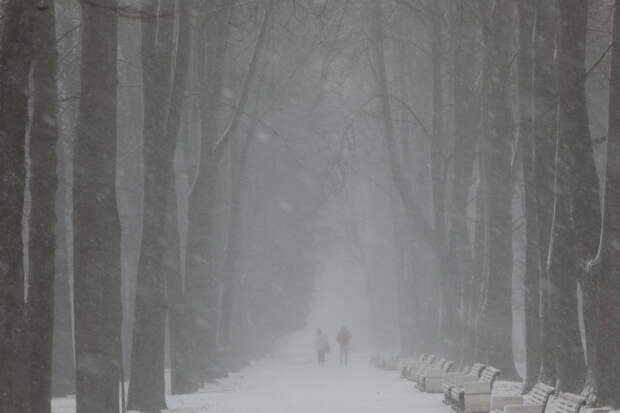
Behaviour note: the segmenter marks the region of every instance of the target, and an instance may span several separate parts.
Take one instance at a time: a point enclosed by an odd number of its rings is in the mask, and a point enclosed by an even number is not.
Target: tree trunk
[[[557,5],[555,0],[536,0],[534,39],[533,86],[533,101],[534,165],[536,180],[536,195],[539,257],[540,261],[540,324],[541,340],[539,381],[549,384],[554,384],[557,378],[554,342],[550,309],[550,284],[546,265],[548,256],[553,206],[553,184],[557,109],[557,92],[554,57],[557,25],[556,21]]]
[[[223,67],[228,33],[227,8],[228,0],[218,1],[219,10],[213,14],[210,24],[201,26],[198,48],[196,55],[200,88],[201,140],[200,161],[198,175],[190,193],[188,218],[189,227],[186,256],[186,298],[189,323],[192,332],[188,337],[186,358],[183,362],[189,375],[187,382],[193,385],[185,390],[194,392],[203,381],[215,377],[214,360],[216,353],[218,311],[215,270],[215,256],[216,242],[214,228],[215,184],[218,167],[218,163],[214,151],[218,130],[218,113],[222,88]],[[202,10],[206,12],[215,6],[205,3]]]
[[[596,326],[598,318],[597,309],[596,287],[591,277],[584,277],[585,264],[594,257],[599,242],[601,213],[599,181],[595,164],[590,132],[585,85],[585,51],[588,11],[588,2],[560,2],[560,30],[558,50],[559,65],[560,103],[560,126],[566,125],[566,130],[561,130],[561,138],[566,140],[567,148],[571,153],[570,158],[571,201],[576,253],[576,275],[581,284],[586,335],[586,340],[597,335],[596,331],[589,331]],[[596,344],[588,345],[588,378],[594,378],[595,374],[592,370],[596,364]]]
[[[33,18],[31,14],[32,1],[12,0],[3,3],[2,11],[0,55],[0,148],[0,196],[2,200],[2,213],[0,217],[0,278],[2,295],[0,299],[0,337],[0,362],[3,366],[0,370],[0,412],[8,413],[24,411],[27,406],[24,402],[28,396],[28,381],[25,375],[28,355],[23,349],[25,328],[24,305],[24,272],[22,227],[26,173],[26,160],[25,156],[26,136],[30,119],[29,110],[31,91],[31,78]]]
[[[579,325],[577,298],[577,280],[581,272],[580,266],[588,243],[587,234],[584,221],[587,213],[577,195],[597,204],[599,199],[593,200],[577,186],[588,184],[598,187],[596,172],[589,169],[595,166],[586,162],[587,154],[577,154],[578,151],[592,152],[583,83],[587,14],[587,3],[576,1],[561,1],[559,5],[559,30],[557,50],[557,70],[559,93],[558,120],[558,135],[556,145],[556,167],[554,211],[548,265],[550,288],[552,331],[556,340],[555,352],[559,388],[563,391],[579,392],[584,384],[585,361]],[[585,182],[592,172],[595,182]]]
[[[474,361],[474,345],[472,332],[474,328],[473,311],[472,307],[474,303],[472,299],[476,286],[473,279],[473,260],[467,216],[469,191],[473,182],[473,169],[479,132],[479,120],[480,114],[479,97],[474,89],[476,72],[475,60],[476,19],[463,3],[459,3],[457,11],[457,24],[455,36],[456,42],[454,56],[454,125],[455,141],[453,151],[454,166],[451,209],[450,246],[449,246],[453,275],[461,280],[463,301],[464,305],[461,358],[464,364],[471,365]]]
[[[57,112],[56,65],[57,60],[54,9],[53,0],[38,4],[34,16],[33,49],[35,53],[31,75],[33,84],[31,92],[32,106],[32,119],[29,142],[31,211],[29,226],[29,266],[27,312],[29,383],[29,413],[51,413],[51,383],[52,345],[54,314],[55,242],[55,206],[57,183],[57,153],[58,131],[56,119]]]
[[[518,377],[514,363],[512,349],[512,179],[511,171],[512,137],[512,124],[510,104],[508,98],[508,89],[510,82],[510,50],[513,22],[513,2],[508,0],[496,0],[493,15],[486,18],[486,24],[483,30],[483,38],[485,49],[485,76],[488,82],[485,111],[487,117],[487,139],[483,144],[487,190],[488,244],[487,251],[488,267],[485,273],[487,284],[481,321],[481,350],[488,363],[500,369],[504,379],[514,379]],[[480,2],[482,14],[488,13],[486,1]]]
[[[59,142],[57,153],[58,158],[57,175],[59,179],[55,210],[56,214],[56,255],[55,260],[56,264],[54,288],[55,292],[54,303],[54,315],[52,381],[52,395],[56,397],[62,397],[75,393],[75,371],[71,289],[71,257],[70,253],[72,233],[69,226],[68,210],[71,206],[70,189],[71,182],[70,177],[70,164],[72,160],[70,153],[68,138],[66,137]]]
[[[594,346],[595,359],[588,360],[593,366],[588,371],[596,376],[589,378],[596,404],[600,406],[620,406],[620,394],[618,390],[618,373],[620,369],[620,354],[617,350],[618,340],[620,336],[620,314],[618,297],[620,296],[620,257],[617,252],[620,244],[620,165],[618,161],[620,157],[620,46],[616,41],[611,48],[611,58],[609,104],[609,119],[607,149],[607,162],[605,187],[604,218],[600,244],[594,273],[588,275],[595,279],[590,282],[595,288],[596,317],[587,321],[595,324],[588,330],[589,336],[588,347]],[[612,39],[617,39],[620,34],[620,0],[614,0]]]
[[[519,39],[518,83],[519,93],[519,139],[524,187],[524,197],[525,233],[526,239],[524,284],[525,316],[526,375],[523,392],[527,393],[536,384],[540,370],[540,326],[539,301],[540,259],[539,254],[536,194],[536,176],[534,166],[534,146],[532,116],[533,96],[532,92],[533,78],[533,35],[535,12],[535,5],[534,0],[523,0],[518,3]]]
[[[121,312],[120,227],[116,196],[116,167],[117,145],[116,125],[117,105],[117,0],[100,0],[96,4],[83,0],[81,4],[82,10],[82,40],[81,93],[74,159],[74,211],[75,245],[74,266],[76,275],[74,284],[76,359],[76,391],[77,413],[114,413],[119,411],[119,379],[121,355]]]
[[[435,247],[437,255],[442,298],[441,323],[442,330],[440,338],[442,350],[450,359],[456,359],[459,352],[461,329],[458,311],[458,306],[460,298],[462,279],[454,274],[450,273],[448,264],[449,258],[446,239],[445,177],[446,169],[444,162],[443,145],[444,138],[443,93],[443,70],[444,48],[442,21],[444,17],[438,1],[431,0],[428,5],[428,28],[431,47],[431,54],[433,89],[433,104],[431,158],[431,179],[432,183],[435,239]]]
[[[138,275],[131,377],[128,402],[128,409],[149,410],[166,409],[164,368],[165,350],[165,319],[167,307],[166,282],[168,271],[180,272],[180,267],[171,268],[166,265],[166,254],[169,250],[168,218],[170,203],[170,194],[175,189],[174,158],[177,144],[183,98],[188,71],[189,25],[189,2],[175,2],[171,0],[160,0],[149,3],[148,13],[157,17],[142,22],[142,57],[144,72],[145,125],[144,130],[145,208],[142,245]],[[171,16],[176,16],[179,32],[175,33],[175,24]]]
[[[228,227],[228,242],[224,264],[224,273],[225,279],[222,297],[222,312],[220,340],[220,344],[230,351],[236,351],[230,348],[232,341],[231,336],[234,302],[234,293],[238,286],[240,278],[238,263],[240,257],[241,237],[241,198],[242,194],[245,168],[259,119],[259,110],[263,85],[258,84],[251,122],[244,140],[233,142],[231,148],[231,183],[230,216]]]

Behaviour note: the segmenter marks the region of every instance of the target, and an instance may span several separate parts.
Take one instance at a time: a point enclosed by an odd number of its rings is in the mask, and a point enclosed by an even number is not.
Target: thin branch
[[[232,118],[227,128],[224,133],[216,142],[212,149],[214,153],[219,154],[227,142],[235,135],[239,125],[241,117],[245,109],[249,95],[253,78],[256,71],[257,64],[262,51],[266,35],[269,20],[275,6],[276,0],[270,0],[262,23],[260,31],[242,88],[241,94]]]

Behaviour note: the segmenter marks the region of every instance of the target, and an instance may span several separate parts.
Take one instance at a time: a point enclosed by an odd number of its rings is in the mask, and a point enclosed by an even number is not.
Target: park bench
[[[410,377],[410,373],[422,367],[435,361],[435,355],[424,353],[416,360],[409,359],[404,362],[401,367],[401,377],[406,378]]]
[[[559,392],[559,393],[552,395],[547,402],[543,413],[579,413],[585,405],[587,400],[584,396],[566,392]]]
[[[486,366],[480,363],[476,363],[470,368],[468,372],[461,372],[447,373],[440,376],[428,377],[426,387],[435,386],[440,387],[439,392],[443,391],[444,395],[449,392],[452,387],[468,381],[478,381],[482,373]]]
[[[452,407],[452,409],[458,413],[479,413],[483,412],[488,413],[490,410],[490,398],[494,383],[501,371],[493,367],[485,367],[480,376],[479,380],[474,380],[464,381],[459,384],[454,385],[444,392],[444,402]]]
[[[446,375],[451,373],[451,370],[454,366],[454,361],[445,359],[438,369],[430,367],[419,373],[416,378],[416,386],[420,391],[432,393],[441,392],[442,388],[443,379]],[[430,378],[435,378],[434,382]],[[466,374],[461,372],[460,372],[462,374]]]
[[[409,379],[413,381],[417,384],[417,383],[421,376],[427,372],[434,371],[438,371],[442,369],[444,365],[448,360],[444,358],[440,358],[433,363],[424,365],[419,368],[415,373],[410,375]]]
[[[491,401],[491,412],[496,413],[543,413],[550,398],[555,392],[555,388],[546,384],[539,382],[525,395],[507,396],[492,396]]]
[[[438,368],[440,361],[435,355],[429,355],[424,362],[420,363],[416,362],[417,363],[409,363],[404,367],[402,377],[412,381],[415,381],[416,376],[418,372],[422,369],[434,366]]]
[[[426,353],[421,353],[418,357],[414,358],[413,357],[405,358],[399,360],[399,370],[401,374],[401,377],[404,378],[405,376],[405,369],[409,367],[408,366],[416,364],[420,365],[425,364],[427,358],[431,356],[430,354]]]

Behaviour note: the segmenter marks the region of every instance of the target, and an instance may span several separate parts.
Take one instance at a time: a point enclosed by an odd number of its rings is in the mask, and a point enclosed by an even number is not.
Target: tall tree
[[[588,3],[572,4],[568,5],[560,1],[560,27],[558,47],[558,75],[560,90],[560,117],[560,127],[567,126],[565,130],[560,129],[561,139],[566,139],[570,153],[569,160],[571,188],[571,210],[573,219],[576,260],[576,274],[581,286],[587,345],[588,379],[596,377],[592,370],[597,366],[597,345],[589,342],[589,338],[597,335],[595,330],[598,322],[597,308],[598,302],[595,283],[592,277],[584,276],[586,264],[595,255],[599,244],[601,215],[600,186],[595,163],[591,136],[585,84],[586,76],[585,66],[588,17]],[[569,379],[560,375],[560,381]],[[588,380],[587,387],[595,385]],[[575,366],[568,365],[568,370]]]
[[[128,409],[155,411],[166,408],[164,367],[165,325],[167,303],[166,290],[167,271],[180,271],[180,268],[166,267],[166,253],[169,249],[167,224],[170,205],[170,194],[175,186],[175,177],[173,164],[180,121],[180,115],[188,68],[189,28],[189,2],[177,2],[173,0],[152,0],[146,7],[147,18],[142,21],[142,59],[144,91],[144,161],[145,175],[144,222],[136,294],[136,312],[132,351],[132,366],[128,400]]]
[[[576,151],[592,151],[590,139],[585,93],[583,85],[587,15],[587,3],[576,1],[561,1],[559,5],[559,24],[557,50],[558,108],[558,126],[556,144],[555,179],[555,193],[552,228],[548,262],[552,331],[555,338],[555,346],[558,386],[563,391],[580,391],[584,385],[585,360],[579,325],[577,294],[577,281],[580,274],[581,259],[587,239],[578,239],[586,236],[583,227],[577,231],[576,224],[586,218],[577,216],[585,211],[579,207],[583,201],[575,198],[586,194],[574,187],[585,183],[591,165],[578,163],[584,156]]]
[[[11,412],[24,411],[27,406],[23,402],[28,395],[27,390],[26,368],[28,354],[23,350],[25,328],[23,240],[22,233],[26,171],[25,147],[30,121],[29,106],[32,89],[32,35],[34,28],[33,11],[34,3],[30,1],[12,0],[1,4],[2,21],[0,25],[0,166],[0,193],[3,200],[0,218],[0,262],[0,278],[2,294],[0,301],[0,336],[0,361],[4,367],[0,371],[0,412]]]
[[[239,278],[235,265],[239,255],[240,240],[239,238],[241,214],[241,187],[244,168],[258,120],[258,100],[262,86],[258,84],[257,100],[254,106],[251,124],[247,135],[244,139],[236,137],[239,142],[232,143],[231,152],[232,171],[230,179],[231,184],[231,211],[228,235],[228,243],[224,260],[224,273],[225,277],[222,294],[221,330],[219,343],[225,348],[231,346],[231,329],[233,302],[233,294]],[[241,91],[241,96],[231,123],[220,141],[216,142],[216,145],[226,144],[226,139],[233,139],[239,128],[240,115],[246,105],[252,83],[256,74],[257,69],[272,15],[276,4],[276,0],[270,0],[261,23],[256,44]]]
[[[218,311],[218,296],[216,287],[214,250],[218,241],[214,236],[214,195],[218,164],[214,150],[218,131],[219,107],[222,90],[222,80],[228,33],[229,0],[220,0],[213,4],[205,2],[202,7],[203,16],[209,18],[210,23],[200,25],[196,54],[198,85],[200,92],[200,111],[201,139],[198,173],[191,187],[188,216],[189,224],[187,236],[185,298],[189,320],[188,331],[184,338],[187,344],[186,358],[182,363],[188,375],[185,392],[195,391],[204,380],[214,377],[215,372],[214,359],[216,354]]]
[[[442,297],[441,322],[442,329],[441,333],[442,347],[447,356],[453,359],[457,357],[460,349],[461,326],[458,309],[460,302],[459,298],[462,279],[449,271],[449,253],[446,237],[446,223],[445,176],[447,168],[443,152],[444,140],[444,78],[443,69],[446,49],[443,38],[443,21],[445,17],[440,2],[430,0],[426,10],[428,14],[427,25],[428,36],[431,44],[431,57],[433,88],[433,94],[432,136],[430,160],[434,218],[433,222],[435,245]]]
[[[611,49],[611,64],[609,84],[609,118],[607,148],[607,156],[603,224],[598,253],[591,272],[588,276],[592,278],[589,282],[594,298],[594,317],[586,321],[596,323],[587,330],[591,336],[588,342],[588,348],[595,346],[594,351],[588,352],[597,356],[593,359],[588,359],[589,364],[594,365],[589,370],[589,381],[596,404],[606,406],[620,406],[620,394],[618,390],[618,372],[620,368],[620,354],[617,350],[617,343],[620,336],[620,312],[618,306],[618,298],[620,294],[620,263],[617,246],[620,245],[620,165],[618,161],[620,157],[620,46],[615,40]],[[620,0],[614,0],[612,39],[617,39],[620,34]]]
[[[118,13],[116,0],[101,0],[97,2],[82,0],[81,47],[82,51],[81,70],[81,91],[74,157],[74,213],[75,249],[74,260],[75,278],[74,282],[76,361],[76,400],[78,413],[114,413],[119,411],[119,379],[121,355],[120,246],[120,227],[116,195],[117,123],[117,25]]]
[[[555,349],[551,324],[550,299],[551,291],[547,268],[547,261],[551,228],[553,205],[554,154],[557,112],[557,87],[554,54],[556,41],[557,23],[556,24],[557,6],[556,1],[536,0],[534,36],[532,105],[533,115],[532,121],[534,138],[534,166],[536,178],[536,220],[538,228],[538,254],[540,261],[540,325],[541,339],[539,380],[549,384],[554,384],[557,377],[555,361]]]
[[[36,10],[33,14],[33,50],[35,50],[30,82],[31,120],[29,125],[30,193],[31,211],[29,219],[28,254],[29,259],[27,297],[28,360],[29,400],[28,411],[32,413],[51,413],[51,385],[52,345],[54,318],[55,240],[55,208],[57,181],[57,151],[58,131],[56,117],[57,98],[56,81],[56,62],[57,58],[54,10],[54,1],[49,0],[38,3]]]
[[[532,113],[533,96],[532,92],[533,80],[533,41],[535,10],[535,2],[531,0],[525,0],[518,3],[518,27],[519,49],[518,63],[519,113],[519,140],[524,190],[524,206],[526,247],[525,252],[525,270],[524,279],[525,313],[526,375],[523,392],[528,392],[537,383],[540,370],[540,344],[539,285],[541,260],[539,256],[536,193],[536,175],[534,165],[535,148],[533,136]]]
[[[474,304],[478,301],[475,295],[476,287],[474,282],[473,259],[468,220],[468,195],[473,182],[474,163],[479,132],[480,102],[479,95],[475,89],[476,63],[476,42],[477,38],[476,17],[464,2],[458,2],[455,21],[454,80],[453,89],[454,111],[454,122],[453,173],[452,199],[450,209],[450,221],[449,245],[452,276],[460,278],[464,303],[463,328],[463,348],[460,356],[465,364],[471,364],[474,358],[475,336],[474,319],[476,315]]]
[[[483,356],[488,362],[501,370],[503,378],[517,378],[512,351],[512,177],[511,162],[513,149],[511,108],[508,93],[510,82],[511,42],[513,23],[514,2],[507,0],[495,0],[492,15],[486,1],[479,1],[480,11],[483,16],[484,74],[487,84],[485,92],[486,139],[482,144],[482,154],[485,164],[487,231],[487,267],[485,271],[486,288],[481,318],[480,344]]]

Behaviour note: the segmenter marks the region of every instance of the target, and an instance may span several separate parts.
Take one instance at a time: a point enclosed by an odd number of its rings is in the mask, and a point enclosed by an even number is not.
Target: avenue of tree
[[[0,0],[0,413],[47,413],[52,397],[76,394],[77,413],[156,412],[166,408],[165,370],[170,369],[172,394],[188,394],[267,353],[285,335],[305,327],[316,277],[329,254],[344,252],[351,258],[365,283],[371,337],[375,349],[397,347],[402,355],[435,352],[465,365],[483,361],[500,369],[505,380],[521,380],[526,392],[538,381],[587,396],[591,406],[620,405],[620,176],[620,0],[255,0]]]

